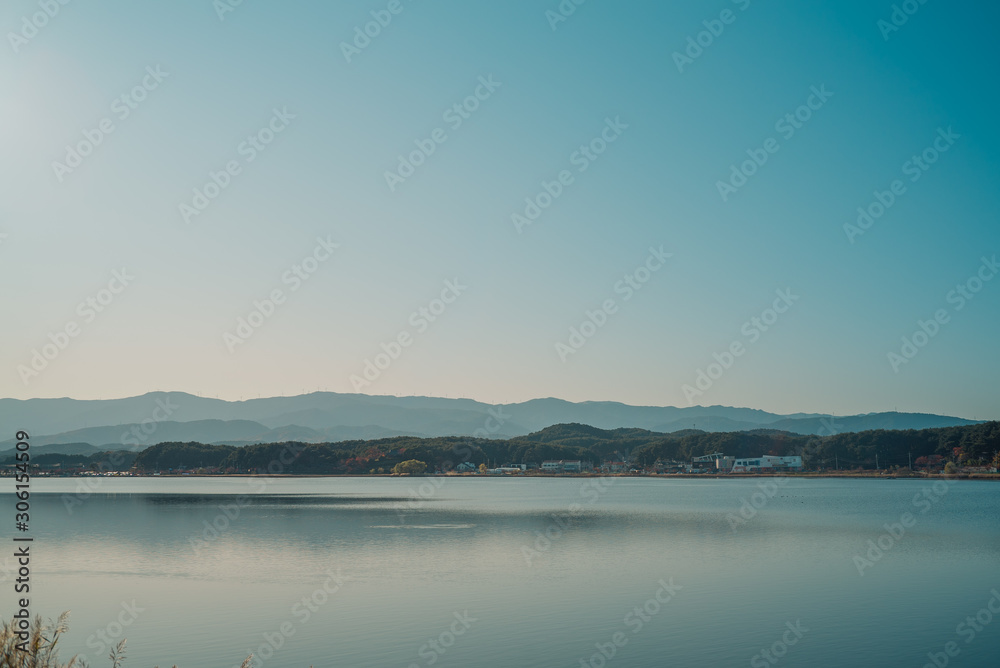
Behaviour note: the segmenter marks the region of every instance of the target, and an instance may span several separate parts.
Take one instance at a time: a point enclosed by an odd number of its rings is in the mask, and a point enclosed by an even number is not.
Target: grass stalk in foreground
[[[59,663],[57,646],[61,635],[67,631],[69,611],[62,613],[56,622],[44,622],[39,615],[22,630],[20,620],[3,621],[0,630],[0,668],[87,668],[87,664],[74,656],[66,663]],[[122,668],[126,655],[126,642],[124,638],[109,654],[112,668]],[[252,668],[252,654],[243,661],[241,668]]]

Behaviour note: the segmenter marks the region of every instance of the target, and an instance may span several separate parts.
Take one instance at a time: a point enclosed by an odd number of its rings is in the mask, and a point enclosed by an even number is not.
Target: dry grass
[[[57,646],[61,635],[66,632],[69,612],[64,612],[54,624],[50,621],[47,623],[43,622],[40,616],[36,616],[27,629],[28,638],[25,642],[19,635],[19,630],[15,626],[16,619],[8,623],[5,619],[0,630],[0,668],[80,668],[75,656],[68,663],[62,664],[58,662],[58,651]],[[18,649],[18,645],[26,644],[27,652]]]
[[[8,623],[5,619],[0,630],[0,668],[86,668],[86,664],[73,657],[66,663],[59,663],[57,646],[61,635],[67,631],[69,611],[62,614],[55,623],[43,621],[40,616],[36,616],[27,629],[28,641],[22,641],[15,626],[15,619]],[[126,642],[124,638],[111,652],[108,657],[113,668],[122,668],[126,655]],[[241,668],[252,668],[252,654],[243,661]],[[26,642],[27,651],[22,651],[17,647]]]

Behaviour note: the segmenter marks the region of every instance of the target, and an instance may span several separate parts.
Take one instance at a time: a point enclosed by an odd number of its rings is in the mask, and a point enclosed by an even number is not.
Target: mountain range
[[[779,415],[756,409],[718,406],[671,407],[637,406],[614,402],[571,402],[552,397],[496,406],[468,399],[380,396],[320,392],[296,396],[229,401],[176,392],[154,392],[135,397],[101,400],[79,400],[67,398],[0,399],[0,435],[26,429],[34,447],[44,447],[46,452],[72,453],[60,446],[76,448],[73,453],[85,452],[84,445],[99,449],[139,449],[164,441],[195,441],[203,443],[239,445],[283,441],[330,442],[384,438],[394,436],[472,436],[503,438],[526,435],[556,424],[581,423],[604,429],[631,427],[666,433],[689,429],[710,432],[731,432],[767,429],[807,435],[823,435],[879,429],[920,429],[975,424],[973,420],[938,415],[890,412],[838,417],[816,414]],[[14,447],[14,438],[0,442],[0,452]]]

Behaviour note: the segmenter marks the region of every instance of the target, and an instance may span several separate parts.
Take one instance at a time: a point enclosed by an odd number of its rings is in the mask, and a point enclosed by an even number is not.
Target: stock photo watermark
[[[586,3],[588,0],[561,0],[554,10],[552,9],[546,10],[544,16],[550,26],[552,31],[556,31],[559,25],[567,21],[576,11],[578,7]]]
[[[721,11],[718,18],[708,19],[701,22],[705,29],[692,36],[688,36],[684,52],[677,51],[673,52],[672,57],[679,73],[683,74],[684,68],[692,64],[704,54],[705,50],[712,46],[718,38],[722,36],[727,26],[735,23],[739,15],[731,9],[727,8]],[[752,0],[731,0],[733,4],[737,5],[741,12],[749,8]]]
[[[385,9],[373,10],[369,12],[372,20],[355,27],[353,33],[353,39],[349,42],[342,41],[339,46],[348,64],[352,62],[353,58],[359,55],[371,45],[373,39],[377,38],[393,21],[395,17],[402,13],[405,9],[405,5],[402,0],[389,0]]]
[[[747,352],[748,346],[755,343],[786,313],[787,313],[801,297],[792,293],[790,288],[776,290],[776,297],[771,306],[744,323],[739,332],[748,340],[735,339],[724,351],[713,353],[714,362],[710,363],[705,367],[697,370],[694,384],[683,384],[681,389],[690,406],[693,406],[696,399],[712,388],[715,382],[734,366],[735,362]]]
[[[151,416],[132,426],[131,429],[121,434],[120,443],[130,447],[128,451],[136,452],[149,443],[150,438],[156,433],[160,423],[170,419],[180,406],[172,403],[169,396],[164,400],[157,398]],[[76,489],[73,494],[64,493],[61,497],[62,502],[68,513],[72,515],[75,507],[82,505],[91,496],[104,485],[106,478],[102,476],[86,476],[77,478]],[[99,471],[117,470],[125,461],[122,450],[115,450],[110,452],[106,461],[99,464]]]
[[[123,600],[120,605],[121,610],[116,617],[103,627],[98,629],[87,637],[85,645],[97,655],[102,655],[107,651],[116,647],[129,627],[139,618],[139,614],[147,610],[137,605],[136,600],[132,599],[131,603]],[[87,654],[80,654],[77,659],[84,665],[89,665],[89,660]]]
[[[243,510],[251,505],[251,494],[262,495],[274,480],[260,475],[253,475],[246,479],[247,484],[256,488],[249,494],[238,494],[230,503],[218,504],[218,513],[210,520],[202,520],[203,528],[199,534],[190,536],[188,542],[194,556],[198,556],[213,543],[221,538],[241,516]],[[282,475],[294,461],[305,445],[300,443],[289,442],[284,444],[279,454],[269,462],[266,471],[269,475]]]
[[[760,489],[749,496],[749,500],[739,496],[741,504],[737,513],[729,513],[726,518],[733,533],[736,533],[739,527],[744,526],[757,516],[760,511],[767,506],[771,499],[775,497],[780,487],[788,484],[789,478],[782,476],[771,480],[758,482],[756,486]]]
[[[36,0],[40,11],[22,17],[20,30],[16,32],[8,32],[8,40],[15,55],[33,39],[61,12],[63,7],[70,4],[71,0]]]
[[[189,544],[195,556],[199,556],[202,550],[222,536],[240,516],[243,509],[251,505],[251,497],[244,494],[236,496],[232,503],[218,505],[219,513],[211,521],[203,520],[203,529],[201,535],[189,537]]]
[[[514,212],[511,216],[511,221],[519,235],[523,232],[523,228],[531,225],[540,218],[543,212],[552,206],[554,202],[562,196],[567,188],[575,183],[575,177],[570,170],[561,170],[552,181],[542,181],[540,191],[534,195],[525,198],[525,208],[520,212]],[[586,144],[582,144],[568,156],[570,164],[576,168],[577,173],[586,172],[612,144],[617,141],[629,126],[621,121],[620,116],[616,116],[613,121],[609,116],[605,120],[605,125],[598,135]]]
[[[454,620],[449,624],[447,629],[443,631],[435,638],[428,639],[417,651],[418,656],[425,661],[423,665],[432,666],[467,632],[478,619],[470,615],[468,610],[453,613]],[[420,664],[414,662],[409,664],[408,668],[420,668]]]
[[[394,171],[384,171],[384,177],[390,192],[395,192],[398,186],[414,175],[417,169],[426,163],[427,159],[436,152],[437,148],[450,138],[443,126],[432,130],[426,139],[414,139],[413,144],[417,147],[407,154],[398,154],[398,163]],[[461,101],[455,103],[443,112],[442,119],[454,133],[480,108],[481,103],[491,98],[503,83],[495,81],[492,74],[478,77],[478,84],[472,93]]]
[[[570,327],[567,342],[559,341],[555,342],[555,351],[564,364],[570,356],[575,354],[602,328],[607,324],[609,317],[619,312],[619,305],[615,297],[608,297],[594,310],[585,310],[585,318],[579,325]],[[622,302],[627,302],[650,281],[653,275],[660,270],[674,254],[664,252],[662,244],[659,248],[650,247],[648,256],[645,261],[614,284],[613,291],[616,295],[622,295]]]
[[[411,497],[396,506],[397,515],[401,523],[405,523],[407,511],[417,511],[423,509],[428,501],[433,498],[444,485],[448,474],[457,470],[459,466],[468,462],[474,451],[468,442],[462,441],[452,445],[452,453],[456,456],[456,460],[442,462],[440,470],[443,475],[430,476],[417,487],[410,487],[408,491]],[[503,406],[487,408],[487,416],[482,426],[474,430],[472,435],[476,438],[489,438],[496,434],[504,424],[509,420],[510,416],[503,413]]]
[[[224,22],[227,14],[234,12],[237,8],[243,4],[244,0],[213,0],[212,5],[220,22]]]
[[[57,181],[61,184],[66,177],[82,165],[85,159],[91,155],[118,127],[114,121],[124,122],[170,75],[162,70],[160,65],[146,67],[146,72],[139,84],[117,97],[109,107],[113,115],[100,120],[94,128],[82,130],[82,138],[75,143],[66,145],[63,161],[53,161],[51,165]]]
[[[747,149],[746,153],[749,157],[738,165],[732,164],[729,179],[717,181],[716,187],[723,202],[727,202],[731,196],[737,193],[782,147],[778,139],[770,137],[763,142],[761,147]],[[813,117],[814,113],[822,109],[834,94],[826,89],[826,84],[810,87],[810,94],[804,103],[791,112],[785,114],[777,120],[774,126],[776,132],[787,142]]]
[[[913,496],[911,504],[918,514],[908,511],[901,514],[897,522],[882,524],[885,531],[874,540],[870,539],[866,542],[868,548],[865,553],[855,555],[852,560],[861,578],[865,575],[865,571],[871,568],[877,563],[904,538],[908,531],[917,525],[920,516],[928,514],[943,498],[958,480],[949,476],[935,481],[933,484],[924,487]]]
[[[786,629],[779,639],[773,642],[769,648],[763,649],[751,658],[750,665],[754,668],[766,668],[778,664],[787,654],[790,648],[796,645],[810,629],[803,627],[799,619],[794,624],[790,621],[785,623]]]
[[[182,202],[177,206],[183,221],[189,224],[193,218],[201,215],[233,182],[234,178],[241,174],[245,165],[252,163],[274,142],[277,137],[287,129],[296,116],[288,112],[287,107],[280,109],[274,108],[270,120],[256,132],[246,137],[236,148],[236,153],[243,161],[235,158],[226,162],[220,171],[209,171],[209,179],[202,186],[193,188],[193,195],[190,202]]]
[[[467,290],[468,286],[461,283],[458,277],[452,280],[446,280],[438,298],[433,299],[425,306],[421,306],[409,315],[408,324],[416,330],[412,333],[409,328],[403,328],[387,343],[383,341],[379,344],[382,351],[364,360],[361,374],[350,374],[349,379],[355,392],[371,385],[402,355],[403,351],[414,343],[415,337],[426,332],[430,325],[443,315],[454,302]]]
[[[82,324],[74,319],[69,320],[61,327],[54,332],[48,332],[48,342],[37,348],[31,350],[29,363],[17,365],[16,371],[26,387],[32,379],[38,377],[84,330],[84,326],[90,324],[116,300],[134,280],[134,276],[130,275],[125,267],[120,270],[114,270],[107,285],[77,304],[76,313],[82,320]]]
[[[874,226],[899,199],[909,191],[903,179],[894,179],[885,191],[876,190],[872,192],[874,198],[869,204],[857,208],[857,217],[854,223],[844,223],[843,229],[849,243],[854,244],[857,237],[861,236]],[[901,166],[902,175],[908,177],[909,182],[916,183],[939,159],[941,155],[949,151],[961,136],[953,131],[951,125],[946,129],[938,128],[937,135],[928,146],[919,153],[914,155]]]
[[[288,292],[281,288],[274,288],[264,297],[253,301],[251,309],[247,315],[238,317],[236,326],[232,332],[228,331],[224,332],[222,337],[227,349],[231,354],[235,352],[237,347],[247,342],[266,322],[272,318],[280,307],[286,303],[289,295],[299,290],[340,247],[340,244],[332,242],[330,234],[325,238],[317,237],[316,244],[311,253],[282,273],[281,278],[282,285],[288,286]]]
[[[587,501],[586,506],[575,502],[569,505],[565,513],[552,513],[551,521],[544,531],[535,531],[535,539],[531,545],[522,545],[521,552],[528,566],[532,565],[533,560],[549,550],[555,542],[562,538],[565,532],[572,528],[574,521],[582,515],[588,506],[594,506],[616,480],[612,477],[590,478],[582,484],[578,494]]]
[[[917,319],[917,328],[911,335],[902,337],[900,349],[887,352],[887,360],[894,373],[898,373],[901,367],[914,359],[940,332],[943,327],[951,322],[952,313],[946,308],[938,308],[928,320]],[[966,280],[958,284],[945,295],[946,304],[952,305],[951,311],[956,313],[964,309],[986,285],[990,281],[1000,272],[1000,266],[995,255],[990,258],[982,257],[980,266],[976,272]]]
[[[995,615],[1000,615],[1000,592],[995,588],[988,592],[991,596],[982,607],[973,615],[969,615],[956,626],[955,633],[963,639],[965,645],[971,644],[992,622]],[[961,654],[962,648],[956,641],[947,641],[941,651],[933,651],[926,653],[929,661],[922,668],[944,668],[950,664],[953,659]]]
[[[636,606],[624,616],[622,624],[630,630],[633,637],[641,632],[653,619],[677,594],[684,586],[674,584],[672,577],[665,581],[661,578],[658,582],[659,587],[653,595],[642,604]],[[588,658],[579,658],[579,668],[602,668],[608,664],[629,641],[630,637],[625,631],[615,631],[607,642],[595,642],[594,646],[597,650]]]
[[[292,618],[284,621],[274,630],[261,633],[262,641],[255,651],[250,650],[250,666],[261,667],[274,656],[297,631],[299,626],[306,624],[347,582],[351,581],[352,577],[343,575],[340,568],[335,571],[330,570],[326,572],[327,577],[321,586],[316,587],[310,594],[304,596],[290,607],[289,612]]]
[[[890,14],[888,19],[879,19],[876,24],[883,37],[884,41],[888,41],[892,34],[899,31],[919,9],[929,0],[905,0],[901,3],[892,5]]]

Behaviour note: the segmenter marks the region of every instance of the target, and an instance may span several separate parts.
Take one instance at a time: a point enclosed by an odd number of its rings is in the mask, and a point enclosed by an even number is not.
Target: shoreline
[[[174,479],[183,478],[281,478],[285,479],[306,478],[437,478],[443,477],[477,479],[538,479],[638,478],[645,479],[704,479],[731,480],[765,478],[816,479],[833,479],[840,478],[886,480],[973,480],[1000,481],[1000,473],[965,473],[955,474],[933,473],[917,473],[905,475],[885,474],[872,472],[786,472],[781,473],[693,474],[607,474],[593,473],[571,474],[512,474],[498,475],[435,473],[415,475],[375,474],[285,473],[177,473],[110,475],[32,475],[34,479],[43,478],[64,479],[91,478],[164,478]],[[14,476],[0,476],[1,479]]]

